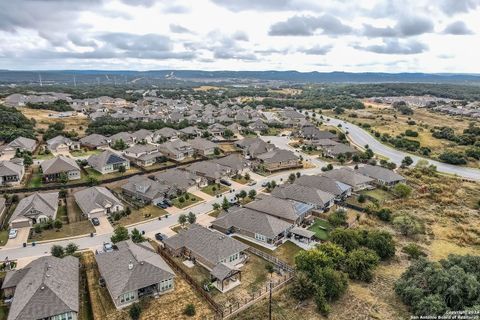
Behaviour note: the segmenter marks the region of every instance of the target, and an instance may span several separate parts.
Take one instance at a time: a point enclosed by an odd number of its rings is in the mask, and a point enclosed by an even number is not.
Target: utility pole
[[[270,278],[269,287],[269,320],[272,320],[272,282]]]
[[[39,74],[39,78],[40,86],[43,87],[41,75],[39,72],[38,76]]]

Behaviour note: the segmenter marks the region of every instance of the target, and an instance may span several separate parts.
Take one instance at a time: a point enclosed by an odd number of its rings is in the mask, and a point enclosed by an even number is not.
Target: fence
[[[248,247],[247,251],[260,257],[272,263],[281,269],[281,270],[292,273],[294,272],[294,268],[282,260],[274,256],[268,254],[262,251],[252,247]]]

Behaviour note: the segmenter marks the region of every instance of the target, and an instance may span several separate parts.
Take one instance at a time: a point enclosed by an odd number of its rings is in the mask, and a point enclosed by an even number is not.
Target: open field
[[[65,129],[68,131],[72,130],[78,133],[79,136],[83,136],[88,125],[89,121],[88,117],[82,114],[78,114],[75,116],[70,117],[62,118],[49,117],[49,114],[56,114],[60,113],[55,111],[49,110],[33,109],[25,108],[18,109],[29,119],[33,118],[36,122],[36,129],[44,129],[48,128],[48,125],[53,123],[60,122],[65,124]]]

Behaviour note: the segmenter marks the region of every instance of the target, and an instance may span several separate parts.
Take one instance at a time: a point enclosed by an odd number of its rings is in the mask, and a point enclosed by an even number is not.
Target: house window
[[[120,301],[121,303],[128,302],[134,299],[135,296],[134,292],[124,293],[120,298]]]
[[[265,236],[261,234],[256,233],[255,235],[255,239],[263,242],[266,242],[267,239],[266,236]]]

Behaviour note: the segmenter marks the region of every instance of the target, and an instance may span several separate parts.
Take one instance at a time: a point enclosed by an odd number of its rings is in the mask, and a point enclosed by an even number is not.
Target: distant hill
[[[444,83],[467,84],[480,84],[480,74],[452,74],[440,73],[436,74],[424,73],[385,73],[367,72],[361,73],[339,72],[309,72],[287,71],[212,71],[190,70],[168,70],[134,71],[74,70],[46,71],[22,71],[0,70],[0,84],[25,84],[40,83],[40,78],[43,84],[51,83],[60,84],[93,84],[97,83],[102,84],[118,84],[144,82],[151,83],[177,80],[182,81],[213,82],[254,82],[277,81],[293,83],[394,83]]]

